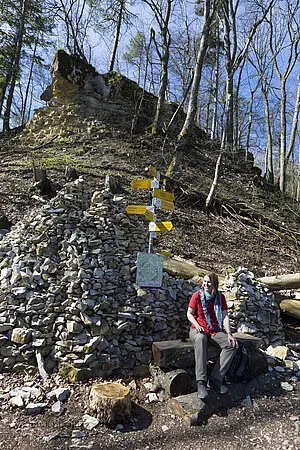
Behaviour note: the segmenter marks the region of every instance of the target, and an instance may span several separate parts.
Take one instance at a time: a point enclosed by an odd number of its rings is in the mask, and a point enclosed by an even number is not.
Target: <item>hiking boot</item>
[[[208,395],[207,386],[205,381],[198,381],[197,384],[197,390],[198,396],[200,399],[204,399],[208,397]]]
[[[210,387],[214,389],[217,393],[222,394],[222,395],[228,393],[229,390],[228,387],[223,384],[222,383],[222,382],[214,378],[211,378],[210,381]]]

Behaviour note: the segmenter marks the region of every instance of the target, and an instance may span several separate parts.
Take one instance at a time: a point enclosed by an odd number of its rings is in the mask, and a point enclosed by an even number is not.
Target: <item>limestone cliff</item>
[[[33,117],[28,123],[21,137],[23,145],[36,145],[51,139],[63,140],[68,137],[83,133],[90,135],[98,133],[103,126],[114,127],[129,133],[145,132],[152,122],[155,112],[157,97],[141,88],[135,82],[116,72],[100,75],[92,65],[76,56],[68,55],[64,50],[58,50],[52,60],[50,71],[52,82],[41,96],[42,100],[48,102],[48,106],[36,110]],[[167,126],[178,105],[173,103],[165,103],[161,122]],[[169,131],[174,134],[178,133],[183,123],[184,114],[181,110],[176,121]]]

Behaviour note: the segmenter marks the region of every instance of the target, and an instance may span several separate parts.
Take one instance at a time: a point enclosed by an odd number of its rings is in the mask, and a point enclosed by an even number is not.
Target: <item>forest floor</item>
[[[209,213],[204,211],[204,203],[212,182],[218,153],[218,144],[195,140],[188,153],[182,156],[179,169],[172,178],[167,180],[167,189],[175,194],[175,211],[163,214],[160,220],[173,220],[173,230],[155,240],[156,251],[161,251],[195,263],[200,267],[224,275],[229,268],[248,267],[257,276],[300,272],[299,204],[266,185],[251,162],[244,162],[244,155],[227,155],[223,158],[215,202]],[[221,414],[211,416],[204,426],[190,427],[180,421],[168,410],[166,402],[146,403],[146,389],[142,386],[146,380],[136,380],[137,385],[133,398],[136,403],[133,422],[122,430],[110,429],[100,425],[89,431],[82,426],[82,417],[86,411],[86,400],[90,383],[79,383],[69,386],[72,393],[61,416],[56,416],[49,408],[39,415],[25,415],[24,410],[14,409],[3,399],[0,405],[0,446],[3,450],[84,449],[102,450],[137,449],[193,450],[278,449],[300,449],[300,385],[296,383],[292,392],[282,391],[254,398],[252,408],[244,403]],[[147,177],[145,167],[151,165],[165,173],[173,155],[174,143],[158,137],[139,136],[132,138],[108,129],[107,133],[94,138],[76,135],[64,142],[52,142],[38,149],[24,147],[17,137],[13,142],[2,138],[0,142],[1,172],[0,213],[14,223],[47,202],[47,197],[29,189],[33,184],[32,165],[46,168],[48,176],[57,190],[64,186],[64,170],[66,165],[72,165],[93,189],[102,188],[107,174],[116,176],[122,187],[123,192],[133,204],[151,201],[149,192],[133,190],[130,186],[131,179]],[[35,377],[1,374],[0,383],[3,392],[29,381],[43,389],[43,382]],[[299,322],[285,321],[286,339],[300,342]],[[65,385],[55,377],[46,383],[54,387]]]

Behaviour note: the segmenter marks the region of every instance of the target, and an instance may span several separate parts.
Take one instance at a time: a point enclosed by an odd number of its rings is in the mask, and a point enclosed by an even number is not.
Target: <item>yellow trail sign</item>
[[[173,194],[169,192],[161,190],[161,189],[154,188],[153,193],[154,197],[157,197],[163,200],[170,202],[172,202],[174,199],[175,198]]]
[[[131,186],[134,188],[148,188],[148,189],[152,187],[152,181],[151,179],[149,179],[144,180],[134,180],[131,182]]]
[[[171,230],[173,226],[172,222],[157,222],[153,231],[166,232],[171,231]]]
[[[126,208],[126,212],[129,214],[145,214],[146,210],[146,205],[128,205]]]
[[[161,202],[160,207],[167,210],[173,211],[175,208],[175,207],[174,203],[169,201],[161,200]]]
[[[153,221],[154,215],[154,213],[152,211],[148,210],[146,210],[144,214],[145,214],[145,218],[150,221]]]
[[[157,178],[158,172],[156,168],[151,165],[148,168],[148,170],[149,174],[155,178]]]

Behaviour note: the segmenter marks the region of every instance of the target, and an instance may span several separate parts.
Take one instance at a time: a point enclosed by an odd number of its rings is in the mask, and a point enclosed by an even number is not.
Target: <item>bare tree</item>
[[[280,84],[280,148],[279,181],[279,187],[282,192],[286,192],[286,170],[289,156],[293,148],[293,139],[291,142],[291,148],[287,152],[287,81],[293,70],[297,61],[299,60],[300,48],[300,25],[298,20],[299,6],[299,0],[294,1],[288,0],[282,10],[278,7],[275,11],[271,10],[268,20],[270,32],[270,49],[275,68]],[[285,55],[285,65],[282,61],[282,51]]]
[[[224,130],[225,136],[225,143],[228,150],[233,150],[234,144],[234,75],[246,57],[248,52],[249,47],[259,26],[264,20],[272,6],[275,0],[271,0],[265,8],[263,4],[257,4],[257,9],[254,15],[254,20],[252,25],[242,46],[239,46],[238,37],[238,25],[237,21],[239,8],[240,4],[240,0],[222,0],[220,13],[223,26],[226,64],[226,100],[225,121],[226,121]]]
[[[157,105],[155,115],[152,125],[152,133],[156,133],[160,127],[159,123],[166,96],[168,81],[168,67],[170,55],[171,33],[170,35],[169,24],[171,16],[173,3],[176,0],[142,0],[149,6],[153,13],[157,24],[159,28],[161,42],[161,46],[159,46],[154,34],[154,41],[161,67],[160,70],[160,81]]]
[[[194,68],[194,75],[192,83],[190,96],[188,104],[186,119],[178,137],[179,140],[186,137],[190,131],[195,118],[197,109],[199,88],[203,69],[204,60],[208,46],[208,38],[212,22],[215,16],[216,8],[216,0],[204,0],[203,21],[203,26],[202,30],[198,49],[197,56]]]

